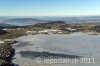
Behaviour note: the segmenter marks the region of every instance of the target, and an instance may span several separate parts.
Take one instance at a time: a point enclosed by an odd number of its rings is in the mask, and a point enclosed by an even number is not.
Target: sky
[[[84,16],[89,15],[87,16],[94,15],[100,15],[100,0],[0,0],[0,16],[82,16],[86,15]]]

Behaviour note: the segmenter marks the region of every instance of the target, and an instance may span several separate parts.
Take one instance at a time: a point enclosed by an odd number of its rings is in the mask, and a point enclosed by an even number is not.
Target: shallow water
[[[14,47],[16,51],[15,59],[12,61],[15,63],[21,65],[19,66],[24,66],[23,62],[24,63],[27,64],[29,63],[33,63],[34,65],[35,61],[36,60],[33,60],[27,57],[22,57],[20,53],[18,52],[25,51],[32,51],[39,52],[46,51],[52,53],[59,53],[73,55],[81,56],[86,57],[92,57],[97,59],[95,60],[99,62],[100,60],[100,35],[90,35],[83,33],[72,33],[74,34],[66,35],[67,34],[60,35],[56,34],[54,35],[33,35],[25,36],[15,39],[20,42],[16,44],[15,45]],[[74,66],[76,65],[70,64],[66,64],[69,66]],[[79,66],[86,66],[86,65],[82,64],[80,65],[79,63]],[[92,64],[93,66],[95,66],[95,64]],[[63,66],[63,64],[61,65],[60,66]],[[76,66],[78,66],[77,63]],[[64,66],[67,66],[65,64]],[[51,66],[53,66],[52,64]],[[55,64],[54,66],[56,66]],[[56,65],[58,66],[60,65]],[[87,66],[88,66],[89,66],[88,64]],[[98,63],[97,65],[98,66]]]

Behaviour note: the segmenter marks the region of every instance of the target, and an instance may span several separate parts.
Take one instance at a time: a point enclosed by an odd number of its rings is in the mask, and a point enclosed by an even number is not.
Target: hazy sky
[[[0,16],[71,16],[75,15],[73,16],[88,15],[100,15],[100,0],[0,0]]]

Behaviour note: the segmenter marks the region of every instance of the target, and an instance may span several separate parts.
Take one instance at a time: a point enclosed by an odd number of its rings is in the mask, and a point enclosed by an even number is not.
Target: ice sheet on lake
[[[58,34],[54,35],[34,35],[24,36],[16,39],[17,41],[24,42],[29,42],[27,43],[22,43],[26,45],[25,46],[23,45],[20,46],[20,42],[19,44],[18,42],[14,48],[16,49],[16,53],[22,51],[35,51],[39,52],[46,51],[53,53],[59,53],[68,54],[82,56],[89,57],[93,57],[97,58],[98,61],[100,58],[100,37],[99,35],[95,36],[82,33],[72,33],[74,34],[67,35],[63,34],[65,35],[56,35]],[[16,54],[16,56],[18,59],[19,56],[21,60],[21,58],[19,54]],[[14,61],[19,60],[17,59]]]

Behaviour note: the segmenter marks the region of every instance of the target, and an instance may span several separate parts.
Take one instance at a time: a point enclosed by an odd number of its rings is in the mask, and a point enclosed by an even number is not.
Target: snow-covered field
[[[18,41],[19,41],[14,47],[16,51],[15,60],[14,58],[13,62],[21,66],[99,66],[100,64],[100,35],[95,35],[97,36],[90,35],[83,33],[74,33],[69,35],[62,34],[64,35],[57,35],[59,34],[53,35],[33,35],[23,36],[16,39]],[[36,59],[33,59],[29,57],[24,57],[18,52],[22,52],[20,51],[32,51],[39,52],[46,51],[52,53],[59,53],[64,54],[75,55],[85,57],[95,58],[95,63],[89,64],[84,63],[68,64],[50,64],[52,65],[46,64],[47,65],[37,64],[35,60]],[[27,52],[26,55],[28,56]]]

